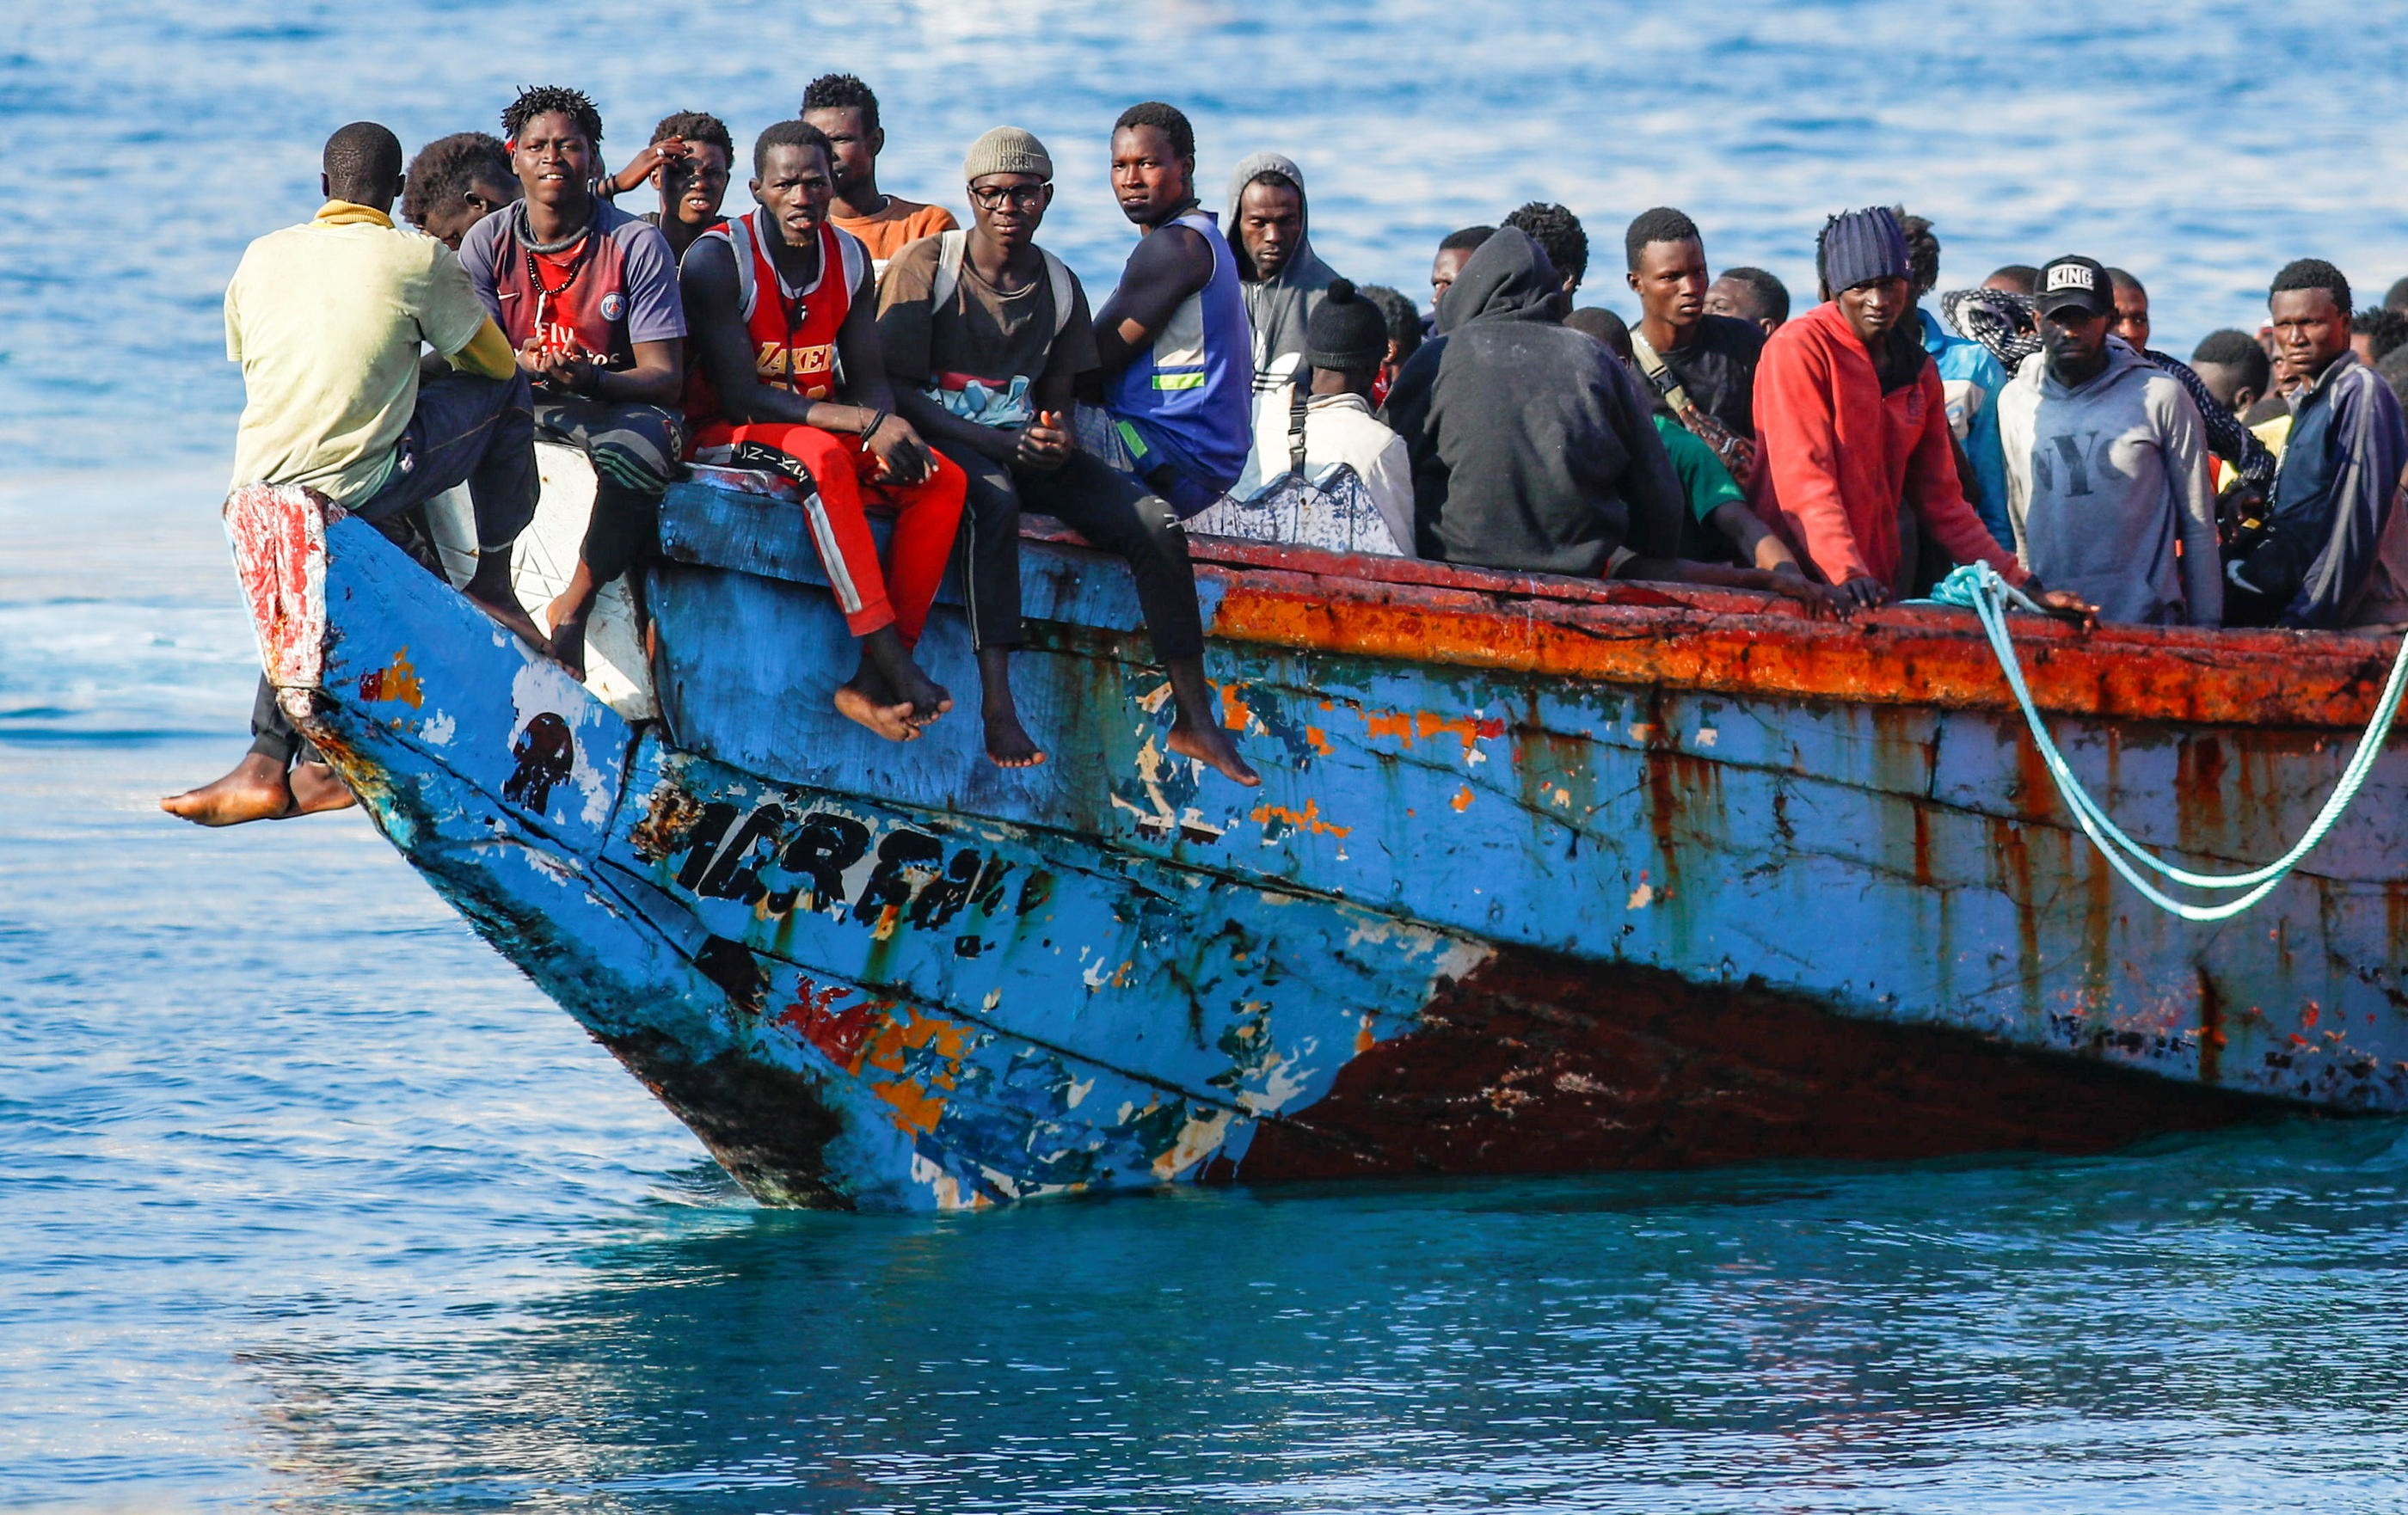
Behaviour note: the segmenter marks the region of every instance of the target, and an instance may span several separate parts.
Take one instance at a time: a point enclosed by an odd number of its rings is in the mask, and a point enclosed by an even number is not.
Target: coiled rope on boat
[[[2186,920],[2201,922],[2227,920],[2248,909],[2278,885],[2334,829],[2368,779],[2386,744],[2408,685],[2408,637],[2404,637],[2370,722],[2331,795],[2300,838],[2276,861],[2245,873],[2227,875],[2196,874],[2163,862],[2124,833],[2089,795],[2055,744],[2031,696],[2006,624],[2009,604],[2043,615],[2044,608],[2008,583],[1985,562],[1956,566],[1933,591],[1928,602],[1971,609],[1976,614],[2060,794],[2091,841],[2128,882],[2157,906]],[[2208,891],[2245,891],[2239,897],[2213,905],[2192,904],[2171,897],[2137,871],[2135,863],[2179,885]]]

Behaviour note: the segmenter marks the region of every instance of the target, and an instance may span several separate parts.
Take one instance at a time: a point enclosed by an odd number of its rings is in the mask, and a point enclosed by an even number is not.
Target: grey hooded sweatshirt
[[[2110,339],[2105,369],[2071,390],[2049,377],[2044,351],[2026,357],[1997,401],[2006,468],[2008,507],[2018,558],[2049,589],[2072,591],[2096,605],[2106,622],[2217,625],[2224,605],[2213,492],[2202,417],[2179,381],[2117,340]]]
[[[1307,346],[1307,322],[1338,275],[1315,254],[1309,236],[1309,195],[1300,168],[1285,155],[1266,150],[1240,159],[1228,180],[1229,209],[1224,224],[1234,251],[1240,243],[1240,201],[1246,186],[1264,171],[1279,173],[1296,185],[1302,203],[1299,244],[1286,263],[1271,279],[1240,283],[1254,335],[1255,390],[1284,390],[1298,378]]]

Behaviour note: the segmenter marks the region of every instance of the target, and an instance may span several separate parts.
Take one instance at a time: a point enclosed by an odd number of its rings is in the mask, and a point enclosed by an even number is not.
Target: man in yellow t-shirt
[[[496,620],[540,647],[543,639],[510,591],[509,547],[533,515],[538,491],[528,384],[454,254],[437,240],[394,228],[388,213],[402,186],[402,149],[391,132],[373,122],[356,122],[339,129],[324,147],[322,186],[328,201],[310,222],[257,238],[248,249],[224,297],[229,358],[242,364],[247,399],[237,433],[232,485],[302,485],[323,495],[400,542],[416,538],[414,521],[429,499],[465,481],[471,491],[480,545],[478,567],[464,592]],[[205,787],[161,800],[163,809],[213,827],[343,808],[354,802],[340,781],[303,743],[263,677],[254,704],[251,751],[230,773]],[[451,361],[451,370],[422,380],[422,345]]]
[[[828,218],[838,227],[862,241],[869,251],[875,274],[882,277],[890,259],[905,246],[921,238],[957,229],[958,222],[948,209],[882,193],[876,179],[876,160],[885,142],[876,96],[863,80],[850,74],[830,74],[812,80],[805,92],[799,115],[829,137],[836,192]]]

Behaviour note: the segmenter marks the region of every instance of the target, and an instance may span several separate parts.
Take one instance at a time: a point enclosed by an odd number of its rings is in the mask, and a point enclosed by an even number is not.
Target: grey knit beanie
[[[964,164],[966,183],[988,175],[1002,173],[1036,175],[1050,181],[1054,172],[1050,157],[1042,143],[1026,130],[1011,126],[999,126],[985,133],[971,146]]]
[[[1872,280],[1909,277],[1910,263],[1906,238],[1898,219],[1888,207],[1875,207],[1843,212],[1828,220],[1819,239],[1818,266],[1824,282],[1833,294]]]

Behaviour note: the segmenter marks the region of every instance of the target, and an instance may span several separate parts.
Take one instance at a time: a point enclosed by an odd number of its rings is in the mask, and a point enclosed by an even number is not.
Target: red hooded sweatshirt
[[[1754,383],[1762,460],[1756,508],[1829,584],[1862,576],[1895,584],[1901,563],[1897,514],[1900,500],[1912,502],[1927,534],[1958,564],[1985,560],[2012,583],[2022,584],[2029,576],[1988,532],[1963,495],[1956,471],[1941,379],[1927,354],[1917,379],[1884,395],[1870,354],[1833,301],[1779,328],[1764,345]]]

